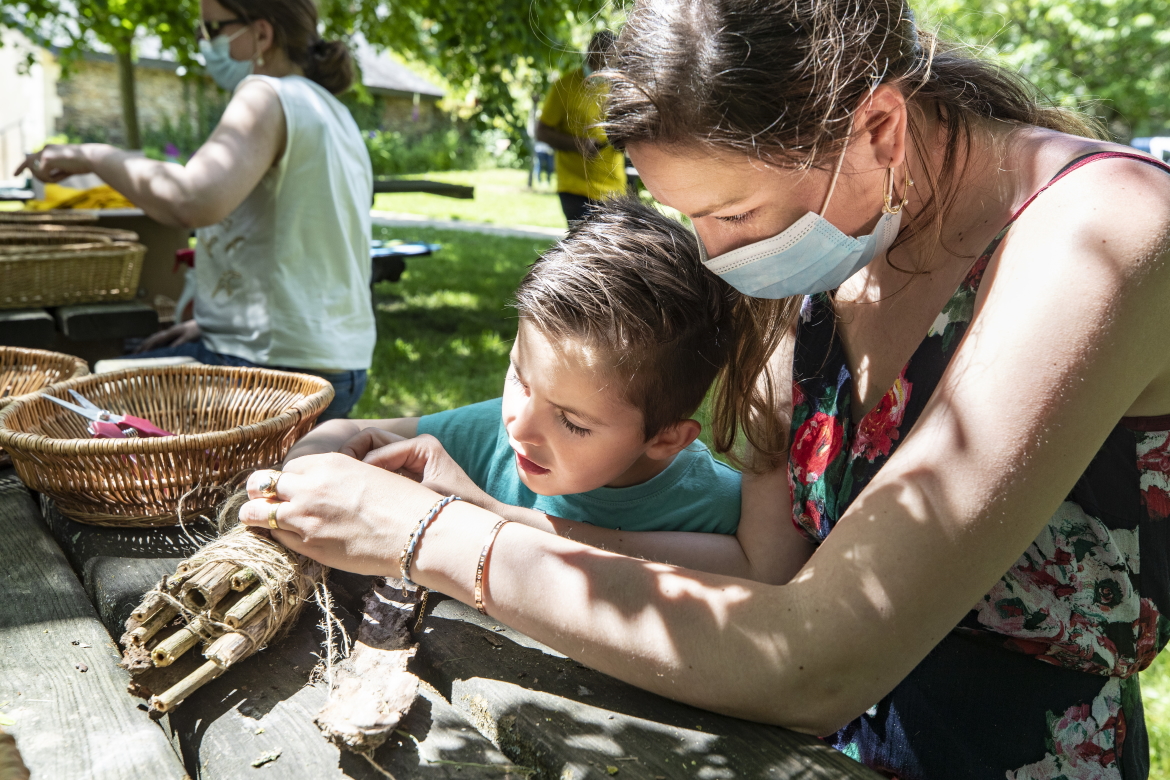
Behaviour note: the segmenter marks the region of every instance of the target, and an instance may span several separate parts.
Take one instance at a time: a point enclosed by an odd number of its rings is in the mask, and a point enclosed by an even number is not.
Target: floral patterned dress
[[[1170,636],[1170,417],[1121,419],[1055,515],[1019,560],[957,626],[889,695],[830,739],[837,748],[873,768],[903,780],[976,778],[993,780],[1137,780],[1148,776],[1148,745],[1137,672],[1149,666]],[[974,264],[888,392],[873,410],[856,422],[851,415],[851,377],[836,331],[830,298],[824,293],[805,298],[799,320],[794,368],[794,408],[789,474],[795,526],[815,544],[825,539],[851,502],[860,494],[916,422],[967,329],[983,273],[1018,212]],[[1150,157],[1099,152],[1073,161],[1048,184],[1096,158],[1129,157],[1157,165]]]

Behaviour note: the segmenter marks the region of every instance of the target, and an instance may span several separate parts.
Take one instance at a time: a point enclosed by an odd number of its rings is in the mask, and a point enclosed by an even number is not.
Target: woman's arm
[[[1151,398],[1147,391],[1170,378],[1170,271],[1170,184],[1163,174],[1136,163],[1098,162],[1063,179],[1021,217],[986,275],[976,318],[919,422],[796,577],[784,586],[771,586],[623,557],[517,524],[504,525],[487,562],[485,604],[493,617],[601,671],[661,694],[709,709],[820,734],[831,732],[873,704],[904,678],[1015,561],[1043,528],[1120,417],[1142,398],[1147,414],[1170,412],[1170,397]],[[297,460],[280,480],[280,541],[331,566],[397,576],[397,554],[437,494],[391,473],[333,454]],[[447,507],[422,538],[410,574],[415,581],[471,603],[479,552],[497,516],[461,502]],[[247,523],[265,525],[268,507],[254,500],[240,514]],[[1108,197],[1085,198],[1083,192],[1108,193]]]
[[[365,429],[372,428],[387,432],[406,439],[415,438],[419,417],[372,419],[336,419],[320,424],[295,443],[285,458],[285,463],[305,455],[335,452]]]
[[[194,228],[218,223],[239,206],[283,152],[286,140],[286,124],[283,109],[274,90],[262,81],[254,80],[243,84],[232,98],[214,132],[185,165],[148,159],[139,152],[123,150],[106,144],[50,145],[36,155],[31,155],[17,172],[25,168],[42,180],[55,181],[72,174],[93,172],[160,223],[177,227]]]

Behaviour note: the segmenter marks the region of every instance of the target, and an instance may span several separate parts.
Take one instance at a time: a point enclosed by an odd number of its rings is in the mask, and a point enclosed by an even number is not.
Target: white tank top
[[[304,77],[251,76],[244,80],[261,79],[278,94],[286,119],[287,137],[284,153],[245,200],[223,222],[197,231],[195,316],[208,347],[217,352],[237,356],[262,365],[323,370],[369,369],[375,340],[375,326],[369,290],[371,267],[369,251],[372,168],[360,131],[348,110],[325,89]]]

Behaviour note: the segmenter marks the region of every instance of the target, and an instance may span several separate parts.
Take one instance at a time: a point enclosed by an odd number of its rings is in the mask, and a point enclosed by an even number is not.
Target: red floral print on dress
[[[1127,677],[1151,665],[1160,642],[1159,613],[1151,600],[1142,598],[1134,585],[1139,565],[1139,531],[1109,528],[1073,502],[1065,502],[1023,556],[975,607],[978,623],[1006,637],[1005,645],[1052,664],[1093,674]],[[1115,639],[1127,638],[1119,647]]]
[[[868,413],[859,424],[851,449],[851,457],[863,457],[871,463],[878,457],[889,455],[893,441],[899,438],[899,427],[902,423],[913,386],[905,377],[905,368],[875,408]]]
[[[843,427],[835,417],[818,411],[802,424],[794,436],[791,459],[793,475],[803,484],[808,485],[820,479],[828,466],[842,449],[844,436]]]
[[[1138,434],[1137,451],[1138,458],[1137,464],[1140,474],[1140,484],[1143,500],[1147,511],[1152,518],[1163,519],[1170,517],[1170,432],[1152,432]]]
[[[1051,780],[1058,777],[1067,780],[1109,780],[1120,777],[1118,758],[1123,745],[1126,728],[1125,715],[1121,707],[1121,681],[1117,678],[1111,678],[1092,702],[1075,705],[1059,716],[1049,713],[1048,718],[1050,752],[1042,760],[1006,773],[1007,780]]]

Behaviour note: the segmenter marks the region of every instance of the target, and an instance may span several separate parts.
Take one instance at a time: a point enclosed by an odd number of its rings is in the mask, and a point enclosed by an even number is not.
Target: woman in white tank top
[[[372,168],[357,126],[348,110],[333,96],[350,87],[354,70],[345,43],[318,38],[316,9],[310,0],[201,0],[200,48],[210,75],[233,95],[216,130],[185,166],[152,160],[105,144],[50,146],[27,159],[24,167],[43,180],[54,181],[76,173],[93,172],[161,223],[197,229],[195,318],[148,338],[140,357],[188,355],[208,364],[253,365],[318,374],[333,382],[337,395],[322,419],[345,416],[362,394],[375,343],[375,324],[369,300],[369,207],[372,195]]]

